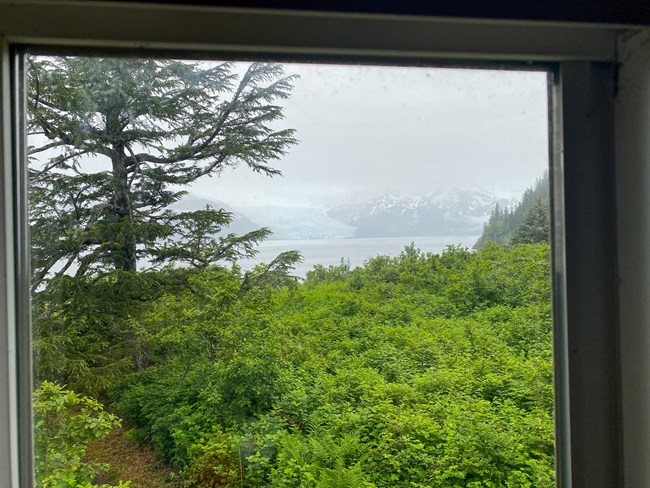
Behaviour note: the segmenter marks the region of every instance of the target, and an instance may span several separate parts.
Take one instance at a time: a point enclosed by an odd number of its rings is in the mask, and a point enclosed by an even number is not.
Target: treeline
[[[377,257],[352,271],[347,265],[316,267],[301,284],[282,274],[266,280],[262,266],[246,277],[236,267],[113,273],[100,279],[69,280],[70,291],[62,287],[57,312],[36,322],[40,324],[37,354],[43,375],[80,392],[100,397],[132,427],[128,437],[152,445],[177,471],[187,487],[403,487],[554,486],[552,362],[549,273],[549,247],[545,244],[507,247],[491,243],[476,252],[450,247],[440,255],[427,254],[409,246],[399,257]]]
[[[549,175],[546,171],[542,177],[538,179],[533,186],[525,190],[519,203],[511,208],[501,208],[497,203],[488,221],[484,226],[483,233],[474,246],[475,250],[490,242],[495,242],[505,244],[515,244],[545,242],[549,242],[550,230],[549,185]]]

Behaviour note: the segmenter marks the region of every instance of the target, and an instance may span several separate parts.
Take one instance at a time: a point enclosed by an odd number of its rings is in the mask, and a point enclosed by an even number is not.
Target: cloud
[[[299,142],[276,166],[283,171],[285,177],[272,179],[251,173],[244,168],[224,172],[218,180],[198,181],[191,191],[237,205],[316,205],[342,199],[385,193],[412,195],[457,186],[475,186],[505,194],[517,194],[533,183],[548,165],[547,73],[503,70],[285,64],[286,73],[300,75],[290,99],[284,102],[286,117],[278,126],[296,129]]]

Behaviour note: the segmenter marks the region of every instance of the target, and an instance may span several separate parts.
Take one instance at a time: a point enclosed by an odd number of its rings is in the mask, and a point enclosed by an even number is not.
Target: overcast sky
[[[285,72],[300,75],[289,100],[284,101],[286,117],[278,127],[295,128],[300,142],[275,166],[283,172],[283,177],[270,178],[250,172],[244,167],[224,171],[220,177],[195,182],[192,193],[214,198],[235,206],[266,205],[287,205],[308,206],[386,194],[414,195],[440,191],[458,186],[485,189],[506,197],[517,197],[541,175],[548,165],[548,142],[546,73],[540,72],[290,64],[285,64]]]

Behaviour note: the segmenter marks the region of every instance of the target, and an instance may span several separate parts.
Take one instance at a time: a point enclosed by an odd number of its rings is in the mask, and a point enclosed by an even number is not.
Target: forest
[[[473,247],[477,249],[489,242],[497,242],[505,244],[521,244],[526,243],[549,242],[550,228],[550,203],[549,175],[547,170],[543,176],[536,181],[534,185],[526,189],[518,202],[511,208],[502,208],[497,204],[493,210],[488,221],[484,226],[482,234]]]
[[[254,63],[240,74],[228,62],[211,67],[174,61],[73,58],[33,58],[28,65],[30,132],[43,138],[30,148],[30,227],[32,239],[32,317],[35,376],[34,409],[35,472],[37,487],[72,488],[147,486],[344,488],[349,487],[554,487],[553,386],[549,248],[547,234],[531,236],[525,217],[508,243],[486,242],[477,251],[451,246],[440,254],[426,253],[410,245],[397,257],[378,256],[353,269],[347,264],[314,267],[303,280],[292,275],[292,268],[302,257],[291,251],[245,272],[239,265],[272,230],[263,228],[241,236],[225,233],[233,215],[218,209],[174,213],[168,208],[186,192],[178,187],[237,165],[274,177],[279,173],[271,164],[297,142],[292,129],[277,128],[283,110],[276,102],[289,96],[293,80],[278,65]],[[145,485],[118,474],[115,466],[92,455],[111,433],[120,432],[126,446],[152,451],[166,475],[158,485]],[[103,169],[88,170],[88,154],[110,161]],[[140,457],[125,461],[136,468]]]

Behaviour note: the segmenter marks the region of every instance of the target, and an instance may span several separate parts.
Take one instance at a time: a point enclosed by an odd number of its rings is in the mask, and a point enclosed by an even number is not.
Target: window
[[[35,468],[37,484],[58,485],[53,480],[93,481],[96,461],[111,465],[114,480],[137,480],[135,455],[126,463],[97,455],[121,437],[119,429],[87,448],[87,438],[99,434],[78,427],[86,413],[74,394],[96,397],[127,422],[127,437],[145,439],[183,479],[201,486],[321,486],[326,483],[377,486],[532,483],[541,488],[554,486],[554,466],[548,181],[548,71],[347,65],[187,62],[162,59],[28,56],[29,213],[31,234],[33,359],[35,364]],[[268,252],[259,268],[245,260],[257,249]],[[468,252],[492,213],[480,250]],[[97,414],[99,425],[110,425],[110,416]],[[70,399],[66,409],[60,410],[59,398]],[[222,207],[235,214],[231,224]]]
[[[557,336],[560,434],[559,461],[562,487],[572,480],[574,486],[620,486],[623,474],[622,453],[625,448],[626,480],[644,487],[650,475],[641,461],[649,443],[647,435],[634,424],[646,422],[647,390],[646,373],[633,370],[633,359],[647,356],[645,337],[633,323],[648,323],[644,310],[632,300],[648,281],[643,268],[645,234],[630,232],[636,218],[645,215],[644,131],[644,105],[632,103],[631,93],[639,100],[647,99],[647,89],[643,87],[642,33],[626,39],[621,91],[615,119],[613,69],[609,62],[616,61],[615,42],[618,32],[608,27],[588,27],[479,23],[470,37],[466,35],[467,24],[439,21],[309,14],[281,14],[270,12],[209,11],[117,5],[99,6],[84,4],[62,8],[44,3],[27,13],[35,4],[2,6],[1,28],[5,34],[2,59],[2,146],[4,162],[4,271],[9,278],[3,284],[3,328],[0,337],[3,361],[0,371],[0,411],[4,412],[0,432],[3,445],[0,467],[8,486],[19,486],[18,473],[23,472],[23,486],[28,486],[29,471],[28,410],[28,374],[24,328],[16,328],[16,318],[25,314],[25,278],[20,245],[24,211],[15,195],[17,174],[11,174],[10,163],[21,155],[12,152],[21,145],[12,139],[10,105],[22,95],[11,92],[12,70],[10,48],[21,43],[60,43],[118,48],[150,46],[161,49],[200,49],[292,55],[411,57],[458,59],[539,59],[557,63],[553,128],[558,150],[552,177],[556,206],[554,212],[557,248],[555,274],[557,309],[564,324]],[[626,283],[637,284],[619,299],[617,267]],[[123,30],[111,29],[109,19],[120,19],[128,11]],[[619,182],[617,202],[613,176],[615,171]],[[127,23],[147,19],[135,29]],[[616,254],[617,237],[624,254]],[[359,29],[367,29],[368,36],[358,36]],[[614,145],[614,128],[620,139]],[[617,307],[621,303],[621,328]],[[619,337],[623,362],[619,360]]]

